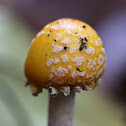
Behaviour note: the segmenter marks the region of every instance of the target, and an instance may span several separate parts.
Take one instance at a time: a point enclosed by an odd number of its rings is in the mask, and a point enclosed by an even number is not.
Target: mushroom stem
[[[73,126],[74,109],[74,102],[75,92],[71,91],[70,95],[66,96],[65,96],[61,93],[60,93],[55,97],[50,96],[49,107],[49,119],[48,126]]]

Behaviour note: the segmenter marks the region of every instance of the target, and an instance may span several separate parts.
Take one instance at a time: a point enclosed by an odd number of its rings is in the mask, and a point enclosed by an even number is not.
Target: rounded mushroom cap
[[[85,23],[81,21],[74,19],[67,18],[63,18],[50,23],[43,28],[36,36],[33,40],[29,50],[28,53],[25,64],[25,74],[27,78],[27,80],[32,86],[38,88],[36,89],[49,88],[49,92],[55,91],[53,90],[57,89],[63,91],[71,88],[72,89],[79,92],[81,87],[86,90],[89,89],[93,89],[97,84],[98,79],[100,78],[104,71],[105,65],[105,51],[101,40],[96,32],[92,27]],[[33,87],[32,90],[34,93],[33,89]]]

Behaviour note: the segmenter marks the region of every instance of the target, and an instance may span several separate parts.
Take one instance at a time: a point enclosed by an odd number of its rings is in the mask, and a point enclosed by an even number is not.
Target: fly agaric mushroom
[[[30,84],[31,90],[33,95],[37,96],[42,90],[44,88],[48,89],[49,94],[57,97],[50,97],[49,118],[49,126],[59,126],[62,122],[66,126],[72,126],[73,121],[73,112],[74,96],[74,92],[80,92],[82,88],[82,90],[90,90],[94,89],[99,82],[99,79],[102,75],[104,71],[105,65],[105,51],[101,40],[93,28],[87,24],[81,21],[74,19],[67,18],[63,18],[50,23],[43,28],[36,36],[33,40],[28,53],[25,64],[25,73],[27,80],[27,85]],[[58,107],[54,106],[57,104]],[[63,97],[62,93],[65,95]]]

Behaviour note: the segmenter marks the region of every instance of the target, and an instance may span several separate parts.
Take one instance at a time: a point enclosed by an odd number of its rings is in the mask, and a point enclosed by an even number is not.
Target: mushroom
[[[99,80],[102,75],[104,71],[105,65],[105,51],[101,40],[93,28],[87,24],[81,21],[75,19],[67,18],[62,18],[64,19],[59,19],[45,26],[36,36],[33,40],[31,45],[29,49],[25,64],[25,73],[27,80],[26,85],[30,85],[31,90],[33,95],[36,96],[41,93],[43,88],[46,88],[48,91],[50,96],[49,109],[49,126],[62,126],[60,125],[68,126],[72,126],[73,124],[74,100],[75,92],[79,92],[82,90],[91,90],[95,88],[99,84]]]

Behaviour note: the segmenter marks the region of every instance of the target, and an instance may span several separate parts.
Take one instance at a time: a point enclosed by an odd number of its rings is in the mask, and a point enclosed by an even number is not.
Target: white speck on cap
[[[53,61],[53,59],[51,58],[47,58],[47,62],[46,63],[47,67],[50,67]]]
[[[100,64],[98,67],[97,65],[96,71],[100,68]]]
[[[75,66],[81,66],[82,64],[85,60],[85,58],[81,56],[77,56],[79,57],[75,57],[74,59],[70,59],[73,60],[71,61],[75,63]]]
[[[31,42],[31,44],[34,42],[35,38],[33,38]]]
[[[78,36],[78,33],[77,33],[75,34],[74,35],[74,36]]]
[[[103,43],[100,37],[97,38],[102,42],[100,43]]]
[[[44,28],[46,28],[50,26],[48,23]]]
[[[88,85],[84,85],[85,89],[88,90],[92,90],[92,88]]]
[[[76,71],[71,71],[71,75],[70,75],[73,79],[77,76]]]
[[[51,92],[49,92],[50,95],[54,95],[58,94],[58,91],[53,87],[49,87],[50,90],[51,88]]]
[[[92,42],[94,41],[90,40],[91,43],[94,43]]]
[[[75,86],[77,87],[74,87],[73,91],[74,89],[74,91],[79,93],[81,91],[81,87],[79,86]]]
[[[90,71],[96,64],[95,60],[93,61],[89,59],[88,62],[87,67]]]
[[[86,74],[86,78],[92,78],[93,76],[92,72],[91,74]]]
[[[96,46],[100,46],[99,42],[96,40],[95,39],[94,45]]]
[[[98,63],[100,66],[103,65],[105,58],[104,59],[103,55],[99,55],[98,59]]]
[[[52,79],[54,77],[53,73],[50,73],[49,78],[50,79]]]
[[[44,32],[46,31],[41,31],[37,34],[37,38],[41,35],[46,33]]]
[[[69,38],[66,38],[62,41],[60,42],[63,44],[69,44]]]
[[[98,78],[100,74],[103,74],[101,73],[105,70],[104,69],[100,69],[102,70],[97,71],[97,73],[96,77]]]
[[[58,58],[54,58],[53,63],[56,64],[61,61],[60,60],[59,58]]]
[[[67,61],[68,63],[68,56],[66,54],[61,56],[62,62],[66,63]]]
[[[105,50],[102,46],[101,50],[105,55]]]
[[[70,93],[70,87],[68,86],[64,87],[60,87],[62,88],[60,89],[62,93],[66,96],[68,96]]]
[[[80,38],[84,38],[84,36],[82,35],[80,35]]]
[[[63,47],[61,46],[55,45],[55,46],[52,50],[53,53],[58,53],[63,50]]]
[[[91,52],[93,57],[95,50],[93,47],[90,47],[85,50],[87,54],[91,54]]]
[[[55,69],[52,65],[51,72],[54,73],[55,73]]]
[[[63,67],[64,68],[60,67],[55,70],[55,69],[51,70],[51,72],[53,72],[56,76],[61,77],[63,77],[67,75],[68,74],[68,70]]]
[[[72,33],[68,28],[67,32],[68,34],[72,34]]]
[[[59,58],[54,58],[54,60],[51,58],[47,58],[47,62],[46,63],[47,67],[50,67],[52,63],[56,64],[61,61],[60,60]]]
[[[79,47],[78,45],[77,50],[79,50],[80,46]]]
[[[99,55],[98,60],[98,65],[99,63],[98,67],[97,65],[96,72],[100,67],[101,66],[104,64],[105,58],[102,56],[104,55]]]
[[[85,71],[80,71],[82,72],[78,71],[77,70],[77,75],[82,76],[86,75],[85,74]]]
[[[68,66],[68,70],[72,70],[72,66]]]
[[[59,30],[59,27],[56,25],[50,27],[52,28],[50,29]]]
[[[75,51],[76,53],[76,47],[73,47],[73,48],[69,50],[70,54],[74,53]]]
[[[71,30],[75,30],[84,31],[84,30],[80,25],[75,22],[71,22],[71,20],[58,20],[59,22],[57,25],[51,26],[51,29],[58,30],[65,30],[63,29]]]
[[[56,36],[54,38],[57,42],[62,36],[61,32],[60,34],[56,34]]]
[[[52,47],[54,47],[54,44],[56,43],[52,43]]]

